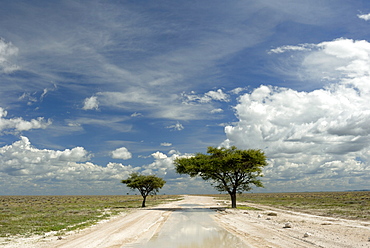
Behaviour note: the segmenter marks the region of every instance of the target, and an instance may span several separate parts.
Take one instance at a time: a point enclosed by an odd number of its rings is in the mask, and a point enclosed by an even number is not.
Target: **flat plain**
[[[0,237],[3,241],[10,240],[21,237],[41,236],[46,235],[62,236],[69,232],[84,229],[101,221],[123,213],[140,209],[142,198],[140,195],[127,195],[111,196],[0,196]],[[274,207],[273,208],[328,217],[348,219],[349,220],[370,221],[370,191],[352,191],[350,192],[316,192],[294,193],[247,193],[238,195],[237,200],[240,211],[248,210],[253,212],[264,206]],[[149,208],[163,203],[175,200],[180,200],[181,196],[163,195],[148,197],[147,204]],[[212,196],[226,203],[225,208],[230,206],[228,195],[219,194]]]
[[[308,213],[322,216],[335,217],[348,219],[365,220],[370,220],[370,191],[348,191],[344,192],[310,192],[288,193],[247,193],[238,195],[237,200],[240,208],[249,203],[253,203],[289,210],[305,213]],[[214,195],[214,196],[225,200],[229,200],[228,195]]]
[[[110,247],[130,247],[132,243],[145,244],[157,235],[166,224],[171,224],[170,217],[177,211],[181,211],[183,207],[194,208],[190,211],[199,211],[199,207],[210,208],[218,211],[211,215],[219,225],[230,233],[238,237],[250,247],[256,248],[265,247],[281,248],[286,247],[318,247],[335,248],[370,247],[370,222],[368,218],[369,204],[369,192],[335,192],[301,193],[246,194],[238,196],[238,209],[231,209],[228,195],[198,196],[159,196],[148,199],[149,208],[140,208],[141,196],[61,196],[21,197],[15,196],[1,198],[2,217],[0,229],[5,231],[5,237],[0,237],[0,246],[7,248],[43,248]],[[178,230],[188,231],[191,226],[184,226],[180,228],[173,226],[173,231]],[[24,221],[29,219],[30,224],[26,225]],[[178,239],[181,245],[181,238],[185,236],[180,235]],[[23,226],[29,226],[28,232]],[[75,221],[66,222],[70,218]]]
[[[57,236],[66,232],[85,228],[94,224],[100,221],[141,206],[142,198],[140,195],[128,195],[110,196],[105,196],[0,196],[0,237],[6,237],[40,235],[50,232],[55,232]],[[162,203],[164,201],[175,198],[174,196],[157,195],[155,196],[149,196],[147,200],[147,205],[151,206]]]

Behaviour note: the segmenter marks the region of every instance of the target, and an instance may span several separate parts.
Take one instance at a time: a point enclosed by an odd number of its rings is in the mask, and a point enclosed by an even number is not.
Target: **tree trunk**
[[[148,196],[143,196],[143,200],[142,205],[143,208],[147,206],[145,206],[146,198]]]
[[[231,202],[232,206],[230,207],[235,208],[237,207],[236,204],[236,192],[231,192],[230,194],[231,198]]]

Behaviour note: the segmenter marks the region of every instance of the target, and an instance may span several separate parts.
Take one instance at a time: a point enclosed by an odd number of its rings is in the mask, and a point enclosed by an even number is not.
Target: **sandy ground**
[[[218,211],[213,217],[222,227],[245,241],[247,247],[285,247],[323,247],[327,248],[336,247],[370,247],[370,222],[364,222],[323,217],[276,209],[258,205],[253,205],[262,211],[249,210],[251,211],[229,209]],[[9,242],[0,239],[0,246],[6,248],[22,247],[31,248],[57,247],[61,248],[98,247],[123,247],[128,244],[148,241],[151,237],[157,233],[173,211],[179,208],[179,204],[200,204],[206,208],[219,208],[227,205],[222,201],[215,201],[212,197],[196,196],[184,196],[184,200],[161,205],[155,208],[139,209],[123,214],[84,230],[61,237],[50,236],[44,237],[19,238]]]
[[[263,248],[270,247],[319,247],[331,248],[340,247],[352,248],[363,247],[370,247],[370,222],[366,222],[325,217],[289,211],[253,204],[247,204],[260,209],[263,211],[257,211],[253,210],[249,211],[228,209],[220,212],[215,217],[219,224],[229,231],[246,240],[249,246],[255,248],[259,247]]]

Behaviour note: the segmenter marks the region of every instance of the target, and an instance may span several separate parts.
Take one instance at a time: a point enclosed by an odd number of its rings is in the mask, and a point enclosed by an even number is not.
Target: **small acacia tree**
[[[141,194],[143,198],[142,207],[145,207],[146,199],[148,195],[152,194],[156,194],[159,190],[159,189],[163,187],[166,182],[166,181],[161,178],[158,177],[153,175],[141,175],[137,173],[132,173],[127,180],[123,180],[120,182],[126,184],[128,188],[134,189],[138,189]]]
[[[230,149],[222,148],[208,147],[207,154],[197,153],[195,156],[187,158],[177,158],[174,162],[177,173],[182,174],[187,174],[194,177],[199,175],[202,179],[211,181],[213,186],[219,191],[224,192],[228,192],[231,198],[232,208],[236,208],[236,195],[244,191],[248,191],[252,189],[252,185],[259,187],[263,187],[262,182],[257,178],[263,176],[262,172],[262,168],[267,165],[266,157],[261,150],[255,150],[251,149],[247,150],[239,150],[233,145]]]

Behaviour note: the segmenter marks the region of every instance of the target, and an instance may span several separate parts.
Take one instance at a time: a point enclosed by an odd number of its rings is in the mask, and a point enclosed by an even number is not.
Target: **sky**
[[[264,169],[263,182],[266,188],[255,188],[253,192],[332,191],[370,189],[370,2],[366,0],[315,0],[307,1],[285,0],[247,0],[229,1],[213,0],[189,1],[77,0],[48,1],[44,0],[1,0],[0,14],[0,195],[99,195],[137,193],[128,189],[120,182],[134,172],[162,177],[167,182],[159,194],[189,194],[216,193],[209,182],[175,173],[173,159],[198,153],[206,153],[207,147],[229,147],[234,145],[239,149],[260,149],[266,153],[268,165]]]

